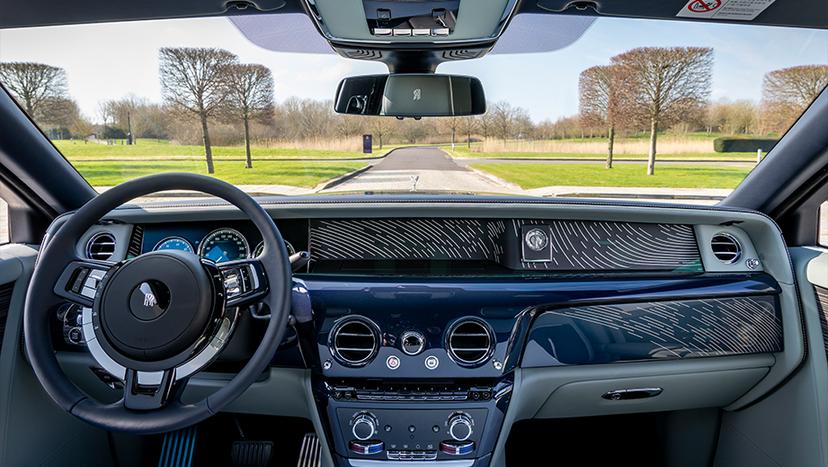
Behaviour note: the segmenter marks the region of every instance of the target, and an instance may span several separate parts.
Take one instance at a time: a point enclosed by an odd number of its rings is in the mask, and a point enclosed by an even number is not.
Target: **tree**
[[[263,118],[273,114],[273,104],[274,84],[271,70],[263,65],[253,64],[232,64],[226,67],[227,93],[226,106],[229,116],[241,119],[243,123],[246,160],[245,168],[252,168],[252,159],[250,145],[250,120]]]
[[[775,132],[782,133],[786,131],[828,84],[828,65],[804,65],[775,70],[768,73],[764,76],[762,106],[766,129]]]
[[[49,118],[49,103],[67,99],[67,88],[65,71],[61,68],[40,63],[26,62],[11,62],[7,63],[0,63],[0,80],[32,119],[39,122]]]
[[[377,136],[379,145],[379,149],[382,150],[383,146],[384,137],[387,137],[391,132],[391,126],[387,117],[369,117],[371,123],[370,127],[373,134]]]
[[[615,137],[618,107],[618,94],[616,88],[615,66],[596,66],[586,69],[580,74],[579,81],[580,118],[582,126],[604,126],[607,130],[607,140],[608,138],[606,168],[612,169],[614,141]]]
[[[163,100],[177,111],[196,116],[200,122],[208,173],[214,173],[214,168],[208,124],[208,119],[213,117],[221,110],[228,95],[227,68],[237,63],[237,56],[225,50],[214,48],[163,48],[159,50],[160,60],[160,75]]]
[[[456,140],[456,133],[458,128],[460,124],[460,117],[452,116],[446,119],[447,128],[449,128],[451,137],[451,148],[455,150]]]
[[[617,66],[619,109],[620,114],[631,120],[643,125],[649,124],[650,138],[647,171],[648,176],[653,174],[656,157],[657,133],[660,128],[664,128],[681,119],[688,119],[696,113],[701,113],[711,92],[712,78],[713,50],[709,48],[689,47],[675,47],[671,48],[637,48],[612,57],[612,63]]]
[[[491,123],[495,136],[505,141],[513,135],[513,131],[515,115],[515,110],[507,101],[499,101],[493,105],[491,115]]]
[[[470,150],[471,146],[472,135],[474,131],[476,131],[478,124],[478,120],[474,117],[470,116],[466,116],[461,118],[461,128],[466,137],[467,142],[467,146]]]
[[[98,114],[102,122],[102,128],[99,136],[102,138],[107,138],[107,135],[112,132],[108,129],[110,120],[112,120],[114,126],[115,110],[115,106],[114,101],[102,101],[98,103],[97,110]]]

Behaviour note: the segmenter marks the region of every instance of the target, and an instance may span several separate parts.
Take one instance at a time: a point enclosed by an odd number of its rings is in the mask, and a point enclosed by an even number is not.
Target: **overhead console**
[[[452,44],[492,42],[500,36],[513,13],[518,2],[514,0],[306,0],[309,11],[318,28],[328,40],[341,44],[355,43],[379,45],[385,43],[403,44],[407,43]]]

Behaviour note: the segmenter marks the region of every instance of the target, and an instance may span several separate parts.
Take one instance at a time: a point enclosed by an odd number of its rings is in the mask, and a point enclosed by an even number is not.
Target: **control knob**
[[[473,420],[467,414],[459,413],[451,416],[448,421],[448,427],[449,435],[456,441],[464,441],[470,438],[472,434]]]
[[[377,429],[377,422],[375,417],[371,414],[367,412],[362,412],[354,415],[352,423],[352,433],[355,438],[361,441],[364,441],[372,438]]]

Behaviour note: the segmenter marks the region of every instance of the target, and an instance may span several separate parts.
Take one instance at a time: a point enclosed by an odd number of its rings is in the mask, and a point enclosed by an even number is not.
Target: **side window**
[[[819,245],[823,246],[828,247],[828,200],[820,205],[819,214],[818,241]]]

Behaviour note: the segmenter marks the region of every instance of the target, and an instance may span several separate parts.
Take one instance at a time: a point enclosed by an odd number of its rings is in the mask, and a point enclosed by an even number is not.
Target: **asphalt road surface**
[[[456,163],[448,154],[436,147],[411,147],[393,150],[387,156],[371,166],[371,168],[359,175],[326,191],[331,192],[365,192],[408,191],[413,192],[446,191],[481,193],[513,193],[515,188],[495,181]]]

